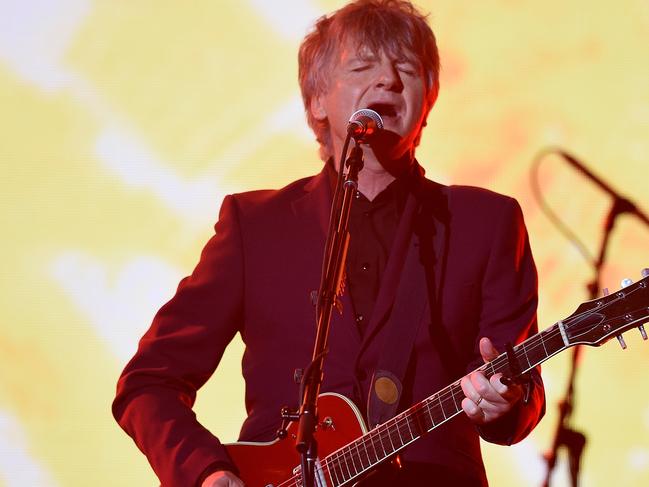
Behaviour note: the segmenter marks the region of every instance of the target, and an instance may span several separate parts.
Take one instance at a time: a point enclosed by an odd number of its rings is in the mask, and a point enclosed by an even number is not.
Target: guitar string
[[[327,473],[331,480],[339,481],[337,473],[335,480],[331,474],[332,468],[338,464],[340,472],[344,477],[344,472],[340,466],[342,458],[351,477],[337,484],[341,485],[351,480],[373,466],[378,464],[405,446],[461,412],[457,405],[454,394],[460,386],[460,379],[449,386],[382,424],[367,434],[327,456],[321,463],[321,470]],[[568,348],[565,344],[552,354],[548,354],[544,342],[562,335],[557,322],[543,331],[538,333],[515,347],[515,351],[525,355],[530,370],[541,363],[552,355]],[[602,311],[629,295],[647,286],[638,286],[634,289],[625,291],[625,295],[621,297],[617,296],[604,305],[594,310],[586,310],[568,318],[562,323],[568,327],[587,315]],[[365,468],[359,446],[366,444],[375,432],[380,442],[384,457],[379,461],[375,446],[373,449],[377,462],[372,462],[367,447],[363,449],[369,465]],[[505,353],[475,370],[486,372],[491,365],[493,375],[505,370],[505,366],[510,364]],[[433,426],[417,436],[413,436],[410,418],[428,419],[423,414],[425,409]],[[545,355],[544,359],[531,366],[528,355],[539,350],[539,343],[543,348]],[[453,400],[456,409],[447,417],[443,402],[447,402],[450,396]],[[295,475],[280,485],[288,487],[298,485],[299,475]],[[436,424],[431,413],[435,410],[440,410],[445,419]],[[395,429],[402,443],[395,449],[391,434]],[[387,455],[382,440],[387,437],[394,451]],[[402,433],[410,432],[410,440],[403,443]],[[361,466],[361,472],[357,471],[355,465],[355,458]],[[602,325],[614,320],[610,318],[597,324]],[[440,406],[430,404],[435,400],[439,400]],[[351,460],[354,473],[349,468],[348,460]],[[291,481],[295,482],[290,484],[286,483]],[[413,426],[419,426],[418,422]],[[405,425],[407,429],[401,429]]]
[[[442,391],[422,401],[418,410],[407,410],[373,430],[377,432],[377,436],[382,445],[384,458],[379,461],[375,446],[372,449],[377,460],[375,462],[371,460],[370,451],[364,447],[365,457],[369,463],[368,467],[364,468],[364,463],[359,446],[363,443],[367,444],[367,441],[361,442],[356,441],[349,445],[330,455],[325,459],[324,466],[335,463],[342,457],[347,465],[347,460],[351,460],[354,470],[356,470],[354,459],[359,461],[363,471],[375,464],[379,463],[387,458],[384,447],[381,440],[387,436],[394,450],[390,455],[402,447],[420,437],[413,435],[410,418],[416,419],[414,415],[420,415],[426,408],[429,415],[434,410],[441,411],[445,421],[449,419],[461,411],[454,397],[460,382],[456,381]],[[555,324],[520,344],[519,349],[528,361],[529,370],[543,361],[539,361],[536,365],[532,366],[528,356],[535,352],[539,351],[539,343],[543,347],[546,359],[550,357],[545,346],[545,342],[559,336],[561,332]],[[502,355],[478,369],[485,369],[491,364],[494,374],[505,370],[505,363],[506,356]],[[587,310],[565,320],[564,324],[568,327],[588,314],[592,314],[593,310]],[[450,395],[456,408],[451,415],[447,416],[442,401],[447,402]],[[392,438],[395,429],[401,443],[395,450]],[[601,311],[623,298],[618,297],[596,310]],[[635,289],[626,291],[627,296],[645,286],[640,286]],[[441,403],[439,408],[431,403],[436,399]],[[433,429],[439,424],[431,417]],[[564,346],[553,353],[557,353],[568,347]],[[612,319],[598,323],[598,325],[605,324]],[[366,437],[371,440],[372,431]],[[405,435],[406,443],[402,442]],[[353,452],[354,446],[358,453]],[[406,438],[409,432],[410,440]]]
[[[459,382],[458,380],[443,391],[428,398],[422,402],[418,410],[408,410],[383,424],[374,430],[382,446],[384,459],[379,460],[376,448],[373,449],[376,462],[371,459],[370,451],[366,448],[361,451],[359,442],[355,442],[326,458],[323,466],[328,470],[332,470],[342,460],[350,472],[349,461],[354,471],[352,478],[382,461],[401,448],[424,434],[420,432],[416,437],[412,432],[410,417],[417,423],[416,419],[428,419],[433,428],[461,412],[455,399],[455,393],[458,392]],[[538,339],[522,343],[519,350],[523,354],[530,354],[540,349],[539,342],[545,351],[545,358],[549,357],[545,348],[544,341],[560,336],[560,331],[556,328],[543,331],[545,337],[537,335]],[[480,369],[486,369],[491,364],[494,374],[505,370],[505,357],[499,357],[501,361],[495,360]],[[448,397],[452,397],[455,408],[450,415],[446,414],[443,402],[448,404]],[[386,454],[382,440],[388,438],[393,450],[390,454]],[[436,421],[433,417],[434,412],[441,413],[444,417],[443,421]],[[440,403],[439,407],[432,403],[437,399]],[[360,473],[356,466],[357,462],[361,467]],[[529,358],[527,357],[529,368],[533,368],[529,362]],[[423,415],[424,411],[428,414],[429,418]],[[398,442],[394,433],[398,434]],[[398,446],[394,448],[395,441]],[[367,437],[371,439],[371,433]],[[362,442],[367,445],[367,441]]]
[[[409,413],[400,415],[381,425],[385,431],[377,431],[381,428],[376,428],[378,438],[385,437],[384,433],[386,433],[392,444],[392,433],[395,429],[403,446],[415,440],[420,436],[415,436],[412,432],[410,417],[414,419],[417,414],[420,416],[424,408],[431,414],[431,408],[441,411],[445,421],[455,415],[460,410],[455,399],[455,394],[459,381],[446,387],[448,392],[443,391],[426,399],[420,403],[424,407],[420,407],[418,411],[412,411],[408,410],[403,413]],[[539,351],[539,341],[544,350],[546,360],[550,357],[545,346],[545,342],[560,335],[557,323],[526,341],[520,344],[520,349],[528,361],[529,369],[533,368],[529,360],[528,356],[535,352]],[[340,451],[327,457],[327,463],[332,463],[342,457],[351,457],[355,469],[355,464],[354,459],[358,459],[362,467],[364,466],[363,457],[354,453],[350,444],[347,450],[351,455],[344,451]],[[375,447],[373,447],[374,455],[377,460],[372,462],[370,452],[365,448],[365,457],[369,463],[368,468],[375,464],[379,463],[389,456],[385,454],[385,449],[383,446],[383,460],[378,460],[378,455]],[[587,310],[569,318],[564,322],[568,327],[576,321],[593,312],[593,310]],[[456,410],[448,417],[441,401],[448,403],[449,394],[452,398]],[[498,364],[496,359],[490,363],[484,365],[493,365],[494,374],[504,370],[503,364]],[[604,306],[598,309],[601,311],[623,298],[617,298],[612,300]],[[627,291],[626,296],[630,294],[646,286],[639,286],[638,288]],[[436,397],[440,402],[440,407],[431,404]],[[609,319],[597,324],[600,325],[607,323],[613,319]],[[564,346],[554,352],[555,354],[568,347]],[[435,420],[431,418],[434,427],[437,426]],[[403,436],[406,436],[406,443],[403,442]],[[367,438],[371,440],[371,431]],[[499,359],[504,359],[504,356],[500,356]],[[543,360],[538,362],[535,366],[542,362]],[[408,432],[410,436],[410,440],[408,440]],[[395,424],[390,425],[391,421]],[[367,440],[363,443],[367,444]],[[356,448],[358,451],[358,444]]]
[[[429,397],[420,403],[418,410],[407,410],[392,418],[373,430],[368,435],[369,438],[372,432],[376,432],[376,436],[381,441],[384,459],[378,460],[378,455],[375,450],[376,462],[372,461],[368,452],[366,450],[364,455],[370,463],[370,465],[379,463],[404,445],[404,436],[406,439],[406,443],[410,442],[419,437],[427,431],[416,436],[412,432],[411,422],[408,418],[417,415],[421,418],[426,411],[430,416],[433,410],[438,410],[442,412],[445,421],[461,410],[457,405],[455,394],[460,386],[460,380],[453,383],[442,391]],[[354,460],[358,460],[359,464],[364,468],[364,461],[360,454],[356,454],[353,449],[359,450],[358,446],[355,442],[326,457],[325,462],[325,467],[342,457],[351,460],[355,470],[356,469]],[[448,416],[442,402],[448,403],[448,398],[452,398],[455,409],[450,416]],[[390,454],[386,454],[382,439],[388,439],[393,447],[393,450]],[[494,369],[499,369],[493,373],[499,372],[501,368],[497,365],[495,360],[488,364],[484,364],[480,369],[486,369],[490,365],[494,365]],[[390,434],[396,430],[400,444],[396,449],[392,440],[393,434]],[[533,347],[523,347],[523,352],[529,352],[540,347],[537,345]],[[440,400],[440,408],[432,404],[435,400]],[[415,424],[415,429],[418,433],[422,429],[420,425]],[[553,331],[549,332],[554,336],[559,336],[559,333]],[[431,418],[434,427],[439,423]]]
[[[453,387],[458,385],[459,381],[456,382],[447,387],[453,399],[454,404],[456,408],[452,415],[447,416],[441,401],[442,394],[439,393],[431,396],[418,405],[418,409],[408,410],[403,413],[409,413],[400,415],[381,425],[385,431],[379,431],[380,427],[367,434],[367,438],[371,440],[373,432],[376,432],[382,447],[384,458],[379,460],[372,440],[374,455],[377,461],[372,461],[368,449],[364,448],[364,456],[367,460],[369,466],[365,467],[361,451],[359,447],[363,443],[356,441],[349,445],[346,449],[349,453],[341,452],[337,455],[331,455],[326,458],[322,466],[322,470],[327,473],[331,480],[338,483],[338,485],[342,485],[335,470],[329,468],[331,463],[335,467],[336,463],[340,464],[337,457],[344,457],[346,467],[351,476],[349,479],[343,478],[343,483],[350,481],[354,478],[373,466],[379,463],[389,456],[385,452],[381,437],[385,438],[384,432],[387,436],[394,451],[391,454],[423,435],[425,432],[417,436],[413,435],[410,425],[410,418],[416,419],[417,416],[421,416],[425,408],[430,416],[432,408],[441,410],[442,414],[445,418],[444,421],[448,420],[461,412],[457,406],[454,395]],[[556,324],[531,338],[539,337],[539,340],[532,340],[526,341],[521,344],[520,348],[523,354],[528,354],[538,348],[538,342],[540,341],[543,346],[545,354],[545,359],[550,358],[544,345],[544,340],[541,334],[545,334],[549,338],[556,338],[558,335],[553,328]],[[401,444],[395,449],[391,434],[394,430],[395,425]],[[586,311],[573,317],[570,321],[566,320],[565,324],[569,325],[591,311]],[[405,434],[410,432],[410,440],[403,442],[402,432]],[[431,404],[434,400],[436,396],[440,402],[440,407]],[[432,431],[439,423],[437,425],[431,416],[432,428],[427,431]],[[354,471],[352,475],[347,460],[351,460]],[[356,462],[353,460],[357,460],[361,467],[360,473],[356,468]],[[340,471],[344,478],[344,472],[339,464]],[[605,323],[612,320],[605,320],[598,325]],[[529,362],[527,355],[529,369],[533,368]],[[495,360],[490,363],[484,365],[494,365]],[[404,423],[407,428],[402,430]],[[356,453],[352,449],[355,445]],[[503,367],[498,367],[499,372]],[[448,400],[448,394],[444,399]],[[525,344],[531,345],[526,348]],[[559,348],[556,353],[562,350]],[[496,367],[493,368],[496,374]],[[618,300],[612,300],[613,303]],[[363,442],[367,445],[367,441]],[[600,308],[603,309],[609,306]],[[563,349],[568,348],[564,346]]]

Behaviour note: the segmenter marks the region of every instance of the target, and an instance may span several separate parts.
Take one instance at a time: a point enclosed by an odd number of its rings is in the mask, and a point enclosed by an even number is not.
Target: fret
[[[448,418],[452,417],[457,411],[457,408],[453,401],[455,401],[453,397],[452,391],[449,387],[440,393],[440,398],[443,393],[444,399],[440,399],[445,417]]]
[[[336,469],[336,468],[340,466],[334,461],[327,463],[328,473],[329,471],[329,476],[333,484],[338,485],[342,483]],[[340,471],[342,477],[342,470],[341,472]]]
[[[453,385],[453,394],[457,404],[457,410],[458,412],[462,411],[462,402],[465,397],[464,393],[462,389],[459,381]]]
[[[548,356],[546,348],[542,337],[540,337],[536,344],[532,347],[528,347],[528,357],[530,360],[530,368],[531,368],[545,360]]]
[[[349,465],[347,461],[347,458],[344,452],[345,452],[344,448],[341,452],[341,456],[340,457],[344,463],[344,466],[347,472],[347,475],[350,480],[353,476],[350,469],[349,470]],[[341,470],[342,472],[342,467]]]
[[[412,416],[417,433],[420,436],[424,434],[428,431],[428,427],[426,423],[427,416],[425,410],[426,404],[426,400],[414,406],[408,410]]]
[[[558,352],[566,348],[561,335],[558,330],[558,326],[556,324],[547,331],[544,337],[544,341],[545,345],[549,348],[549,356],[553,355]]]
[[[437,400],[439,404],[439,407],[444,417],[444,419],[447,419],[447,417],[444,411],[443,405],[441,401],[441,397],[440,393],[437,393],[436,396]]]
[[[387,432],[388,439],[390,442],[390,444],[392,452],[394,452],[396,449],[393,444],[391,436],[389,432],[389,430],[385,431]],[[386,429],[385,427],[384,429]]]
[[[354,443],[358,443],[357,449],[359,454],[359,458],[363,471],[367,468],[372,465],[369,456],[365,443],[361,441],[357,441]]]
[[[489,363],[487,363],[485,368],[485,372],[487,372],[486,369],[491,368],[491,374],[487,376],[490,377],[496,374],[497,373],[494,362],[493,361]]]
[[[540,339],[541,344],[546,357],[549,356],[547,349],[545,345],[545,341],[544,336],[545,338],[546,331],[543,331],[538,335]]]
[[[385,458],[388,456],[384,445],[382,440],[382,436],[379,428],[378,428],[374,431],[377,431],[377,435],[383,452],[383,458]]]
[[[450,393],[455,409],[455,411],[459,411],[460,407],[460,404],[459,406],[455,396],[455,384],[452,384],[449,388]],[[461,405],[461,400],[460,403]]]
[[[354,474],[358,474],[362,469],[362,465],[360,470],[356,468],[356,463],[354,460],[355,454],[354,456],[353,448],[356,447],[357,449],[356,441],[354,441],[354,442],[350,444],[349,453],[350,458],[354,469]]]
[[[324,485],[332,485],[336,483],[333,476],[331,471],[326,461],[321,463],[320,464],[320,474]]]
[[[443,417],[443,413],[440,412],[438,407],[431,402],[428,405],[428,409],[429,417],[432,423],[432,426],[436,426],[442,423],[446,419]]]
[[[398,446],[403,446],[405,443],[402,438],[400,429],[398,423],[395,421],[393,430],[396,430],[398,437],[400,445]]]
[[[532,366],[529,359],[527,350],[526,349],[526,345],[524,341],[520,346],[522,348],[523,354],[527,362],[527,368],[528,370],[533,367]]]
[[[403,418],[408,429],[409,435],[410,433],[410,439],[413,440],[416,438],[412,431],[411,427],[410,426],[410,420],[408,414],[404,414]]]
[[[378,458],[376,447],[374,443],[374,441],[372,437],[374,432],[374,430],[368,434],[368,437],[372,447],[372,450],[374,453],[375,458],[374,463],[378,463],[379,459]]]
[[[403,444],[401,441],[400,435],[398,429],[393,427],[393,425],[389,427],[388,433],[389,435],[393,445],[395,445],[394,447],[394,451],[397,451]]]

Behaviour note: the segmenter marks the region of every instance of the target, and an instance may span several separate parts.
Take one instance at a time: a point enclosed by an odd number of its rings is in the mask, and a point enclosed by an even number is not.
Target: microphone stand
[[[571,487],[577,487],[582,453],[586,443],[586,435],[569,427],[569,421],[574,408],[575,382],[577,367],[582,346],[577,345],[573,349],[569,379],[564,399],[559,402],[559,418],[551,450],[545,456],[547,464],[547,473],[542,487],[548,487],[550,483],[550,478],[556,463],[559,448],[565,446],[568,450],[571,481]],[[601,272],[604,265],[608,245],[617,217],[625,213],[632,213],[649,226],[649,218],[642,212],[628,199],[622,196],[601,179],[595,175],[571,155],[561,150],[554,150],[578,170],[611,196],[612,202],[604,224],[604,231],[597,260],[592,263],[595,273],[593,280],[586,285],[591,300],[597,298],[600,288]]]
[[[317,407],[316,403],[323,377],[324,358],[327,352],[327,342],[333,308],[337,307],[341,311],[340,303],[338,297],[342,292],[342,283],[344,267],[349,240],[349,218],[352,202],[358,186],[358,174],[363,166],[363,153],[357,140],[345,165],[348,169],[343,183],[343,160],[346,155],[348,145],[352,137],[348,134],[343,147],[338,178],[331,211],[320,288],[317,295],[316,310],[317,329],[312,361],[303,375],[301,405],[298,413],[299,419],[296,442],[296,448],[301,456],[302,487],[314,487],[317,456],[317,443],[314,434],[318,421]]]

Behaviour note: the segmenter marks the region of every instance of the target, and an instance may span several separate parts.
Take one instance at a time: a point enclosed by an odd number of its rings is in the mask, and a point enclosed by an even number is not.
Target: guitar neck
[[[426,434],[462,412],[461,403],[465,396],[460,385],[460,380],[457,381],[408,409],[359,438],[326,457],[321,464],[335,486],[346,484],[377,465]],[[554,355],[568,348],[568,341],[565,335],[563,324],[560,322],[537,334],[513,348],[514,353],[522,373],[529,371]],[[504,353],[475,370],[481,370],[488,378],[498,373],[502,373],[506,376],[512,376],[507,355]]]

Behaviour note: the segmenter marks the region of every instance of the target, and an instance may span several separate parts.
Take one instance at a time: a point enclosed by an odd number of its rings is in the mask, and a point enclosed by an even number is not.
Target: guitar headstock
[[[649,321],[649,269],[643,269],[642,274],[643,278],[635,283],[627,279],[622,282],[622,288],[615,292],[581,304],[574,313],[565,319],[561,323],[565,332],[566,345],[585,345],[598,346],[614,336],[618,337],[623,348],[627,347],[622,338],[622,333],[637,327],[645,340],[647,339],[647,333],[642,325]]]

